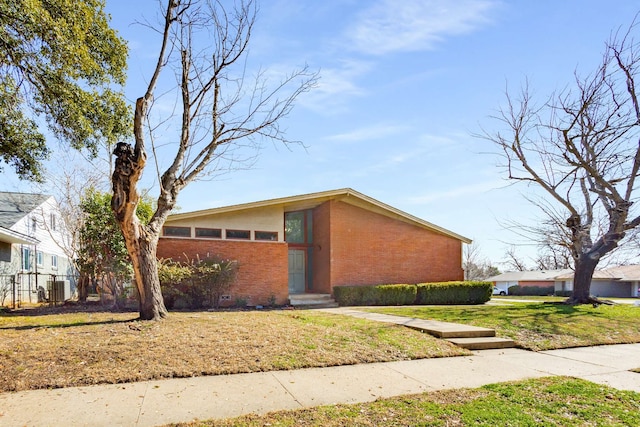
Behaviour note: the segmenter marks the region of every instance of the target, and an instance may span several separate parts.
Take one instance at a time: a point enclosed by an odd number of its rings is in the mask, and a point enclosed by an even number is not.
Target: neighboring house
[[[560,275],[573,274],[572,270],[565,269],[563,270],[550,270],[528,271],[517,271],[507,272],[487,278],[486,281],[493,282],[494,286],[500,290],[508,294],[508,287],[515,286],[525,287],[529,286],[544,287],[551,287],[556,285],[556,277]]]
[[[597,297],[640,297],[640,265],[615,266],[602,270],[596,270],[593,275],[590,290],[590,294]],[[567,274],[559,275],[556,279],[555,287],[556,291],[573,291],[573,272]]]
[[[411,283],[463,280],[462,257],[462,244],[472,242],[467,238],[396,209],[351,189],[334,190],[172,215],[166,221],[157,251],[158,257],[179,260],[218,256],[239,261],[238,281],[224,299],[248,298],[250,305],[259,305],[274,301],[284,305],[292,294],[331,294],[334,286],[345,285],[369,285],[389,283]]]
[[[55,199],[51,196],[35,194],[8,192],[0,192],[0,305],[11,304],[17,306],[24,302],[36,302],[43,299],[53,299],[60,301],[70,298],[75,286],[75,274],[72,264],[59,245],[68,235],[64,228]]]
[[[630,265],[613,267],[602,270],[596,270],[593,275],[590,290],[591,295],[598,297],[640,297],[640,265]],[[573,290],[573,270],[567,269],[563,270],[527,271],[508,272],[485,279],[494,283],[494,286],[503,291],[507,291],[510,286],[538,286],[542,287],[553,286],[556,292],[569,292]]]

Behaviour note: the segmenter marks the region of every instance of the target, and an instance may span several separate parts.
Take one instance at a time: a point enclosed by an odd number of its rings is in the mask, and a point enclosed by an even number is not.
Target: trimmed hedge
[[[562,291],[563,290],[556,290],[554,294],[555,296],[564,297],[569,297],[572,295],[573,291],[566,290]]]
[[[442,305],[465,304],[482,304],[490,300],[493,286],[492,282],[475,282],[467,281],[465,282],[460,281],[456,282],[430,283],[417,284],[417,297],[416,304],[421,305]]]
[[[399,285],[356,286],[340,286],[334,287],[334,297],[340,306],[368,305],[412,305],[416,298],[416,285],[397,284]]]
[[[341,306],[372,305],[402,305],[449,304],[481,304],[487,302],[491,297],[493,286],[491,282],[446,282],[442,283],[426,283],[415,285],[400,284],[394,285],[360,286],[337,286],[333,288],[335,301]]]
[[[541,296],[554,295],[555,291],[554,286],[519,286],[515,285],[508,288],[508,294],[516,296]]]

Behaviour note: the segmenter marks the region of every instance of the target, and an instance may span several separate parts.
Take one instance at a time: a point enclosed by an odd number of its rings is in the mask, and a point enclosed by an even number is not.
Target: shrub
[[[183,281],[191,276],[192,272],[188,266],[184,266],[179,263],[169,260],[161,259],[158,263],[158,272],[164,303],[167,309],[172,309],[178,299],[185,296],[184,290],[182,284]]]
[[[364,305],[406,305],[414,303],[416,296],[416,285],[397,284],[395,285],[357,286],[337,286],[333,288],[335,298],[339,305],[343,306]]]
[[[377,298],[376,305],[407,305],[414,304],[416,299],[417,289],[415,285],[401,284],[394,285],[380,285],[375,287],[377,291]]]
[[[235,307],[238,308],[246,308],[248,304],[249,301],[248,298],[240,296],[237,296],[235,299]]]
[[[415,285],[408,285],[404,284],[396,285],[360,286],[340,286],[334,287],[334,297],[340,306],[366,305],[403,305],[418,304],[427,305],[480,304],[490,300],[493,286],[491,282],[445,282],[443,283],[426,283]]]
[[[465,304],[482,304],[488,301],[491,297],[493,286],[491,282],[473,282],[468,281],[464,282],[423,283],[417,285],[417,293],[416,304],[423,305],[442,305]]]
[[[178,299],[183,298],[190,308],[201,308],[207,306],[219,307],[220,297],[229,290],[236,279],[238,270],[238,263],[234,260],[226,260],[218,257],[201,259],[198,257],[183,264],[172,261],[161,260],[158,265],[160,281],[163,295],[167,308],[172,308]]]
[[[556,290],[554,294],[555,296],[564,297],[569,297],[572,295],[572,291],[568,290]]]
[[[520,296],[540,296],[553,295],[555,290],[554,286],[519,286],[515,285],[508,288],[509,295]]]

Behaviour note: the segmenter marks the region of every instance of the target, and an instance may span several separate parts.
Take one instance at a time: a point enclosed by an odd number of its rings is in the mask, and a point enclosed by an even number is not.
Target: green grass
[[[573,306],[558,304],[520,303],[509,305],[395,307],[373,308],[367,310],[382,313],[465,324],[496,329],[497,336],[513,338],[520,347],[537,351],[552,349],[607,344],[632,343],[640,342],[640,308],[629,305],[602,306],[594,307],[590,305]]]
[[[281,411],[263,415],[251,415],[220,421],[206,421],[177,425],[184,426],[311,426],[333,427],[342,426],[552,426],[640,426],[640,393],[622,391],[582,380],[563,377],[552,377],[509,383],[494,384],[475,389],[458,389],[391,398],[363,404],[326,406],[294,411]]]
[[[492,298],[493,301],[503,301],[518,302],[518,300],[526,300],[540,302],[559,302],[563,301],[567,299],[566,297],[548,296],[521,296],[511,295],[505,296],[493,295]]]

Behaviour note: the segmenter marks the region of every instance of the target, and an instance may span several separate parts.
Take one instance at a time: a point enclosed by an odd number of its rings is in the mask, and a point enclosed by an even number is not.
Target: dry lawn
[[[144,322],[136,320],[138,313],[88,312],[66,313],[40,313],[36,315],[0,314],[0,391],[11,391],[108,383],[118,383],[165,378],[239,373],[451,356],[470,353],[446,342],[404,327],[318,312],[298,310],[278,311],[194,312],[171,313],[168,319],[161,322]]]

